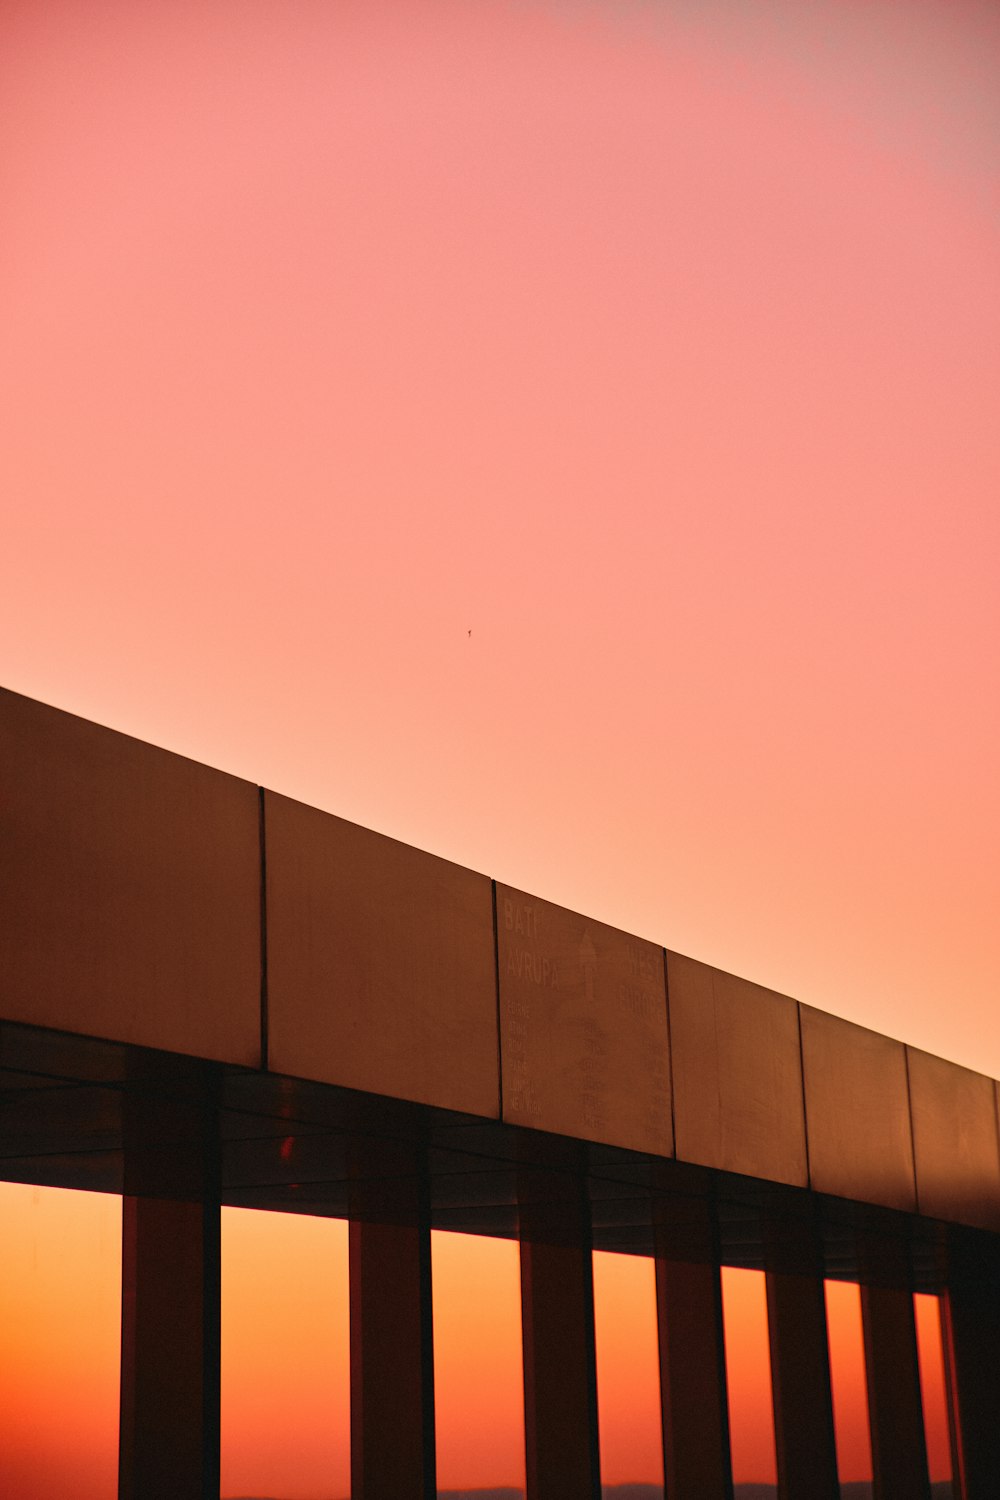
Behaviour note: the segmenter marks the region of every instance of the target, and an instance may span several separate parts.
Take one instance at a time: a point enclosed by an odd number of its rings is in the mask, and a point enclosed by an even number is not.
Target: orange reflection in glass
[[[344,1220],[226,1208],[222,1210],[221,1496],[278,1495],[284,1500],[329,1500],[350,1494],[348,1225]]]
[[[733,1476],[736,1483],[776,1483],[776,1463],[765,1282],[764,1272],[728,1267],[722,1267],[722,1293]]]
[[[121,1275],[121,1198],[111,1195],[0,1183],[0,1427],[0,1494],[15,1500],[113,1500],[117,1493]]]
[[[663,1461],[660,1410],[654,1262],[652,1258],[595,1251],[593,1261],[600,1455],[603,1484],[642,1483],[663,1487]]]
[[[825,1289],[838,1473],[841,1484],[872,1480],[872,1465],[860,1293],[857,1283],[827,1280]]]
[[[440,1490],[497,1486],[524,1487],[525,1478],[519,1248],[517,1242],[434,1230],[432,1234],[432,1266],[437,1477]]]
[[[915,1294],[914,1303],[921,1390],[930,1478],[933,1483],[953,1480],[946,1380],[944,1363],[940,1299],[935,1295]]]

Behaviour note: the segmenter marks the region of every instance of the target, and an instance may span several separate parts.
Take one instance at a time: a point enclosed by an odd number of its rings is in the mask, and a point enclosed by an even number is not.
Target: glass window
[[[221,1497],[272,1495],[288,1500],[315,1500],[350,1494],[350,1425],[348,1227],[345,1220],[227,1208],[222,1211]]]
[[[121,1198],[110,1195],[4,1183],[0,1183],[0,1407],[3,1435],[0,1445],[0,1494],[21,1500],[116,1500],[118,1479],[121,1271]]]
[[[860,1291],[857,1283],[828,1280],[825,1284],[831,1376],[839,1483],[872,1482],[872,1464]]]
[[[944,1483],[950,1485],[953,1477],[947,1391],[943,1347],[940,1298],[934,1295],[916,1294],[914,1300],[920,1378],[930,1478],[932,1483]]]
[[[503,1487],[523,1489],[525,1481],[519,1249],[518,1242],[435,1230],[432,1234],[432,1265],[437,1475],[439,1490]]]
[[[733,1476],[735,1483],[776,1484],[776,1462],[765,1281],[764,1272],[723,1266],[722,1273],[722,1293]]]
[[[596,1251],[593,1256],[599,1431],[602,1483],[607,1486],[634,1483],[654,1486],[662,1494],[663,1464],[654,1261],[649,1257]]]

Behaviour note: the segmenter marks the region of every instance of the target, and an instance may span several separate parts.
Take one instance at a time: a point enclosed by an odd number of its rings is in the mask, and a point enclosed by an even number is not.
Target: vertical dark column
[[[518,1177],[527,1500],[601,1500],[593,1300],[593,1271],[590,1217],[583,1182],[572,1173],[560,1174],[523,1168]]]
[[[912,1285],[906,1247],[899,1241],[866,1237],[859,1247],[862,1275],[861,1300],[873,1470],[873,1500],[929,1500],[930,1492],[918,1360]]]
[[[705,1198],[666,1199],[657,1205],[656,1244],[656,1281],[665,1489],[671,1500],[697,1496],[699,1500],[730,1500],[733,1494],[718,1241],[711,1202]]]
[[[217,1500],[219,1488],[220,1227],[217,1123],[213,1069],[196,1064],[155,1063],[142,1065],[127,1089],[123,1106],[124,1168],[122,1285],[122,1341],[119,1458],[119,1500]]]
[[[407,1144],[373,1140],[358,1142],[352,1150],[351,1217],[349,1233],[352,1500],[435,1500],[436,1490],[429,1192],[423,1151]]]
[[[119,1478],[119,1500],[217,1500],[219,1492],[219,1204],[127,1197],[123,1201],[123,1295]]]
[[[766,1288],[779,1495],[782,1500],[839,1500],[839,1492],[821,1245],[814,1225],[808,1220],[777,1223],[764,1232],[768,1259]]]
[[[956,1497],[966,1500],[994,1500],[1000,1490],[1000,1251],[990,1237],[970,1231],[953,1230],[949,1249],[948,1286],[942,1300],[945,1355],[952,1401],[953,1451],[957,1460],[953,1479]]]

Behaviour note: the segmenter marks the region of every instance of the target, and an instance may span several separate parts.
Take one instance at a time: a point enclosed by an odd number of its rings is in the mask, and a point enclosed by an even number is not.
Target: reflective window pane
[[[872,1465],[860,1292],[857,1283],[827,1280],[825,1287],[838,1472],[841,1485],[872,1481]]]
[[[935,1295],[915,1294],[914,1301],[921,1389],[930,1477],[933,1483],[949,1483],[952,1479],[952,1465],[947,1393],[943,1349],[940,1299]]]
[[[222,1210],[222,1328],[221,1497],[268,1495],[294,1500],[347,1496],[350,1492],[348,1225],[344,1220],[227,1208]]]
[[[776,1483],[776,1465],[765,1281],[764,1272],[728,1267],[722,1267],[722,1292],[733,1475],[735,1483]]]
[[[519,1248],[517,1242],[434,1230],[432,1234],[432,1265],[437,1475],[439,1490],[471,1489],[503,1486],[523,1490],[525,1480]]]
[[[596,1251],[593,1258],[600,1452],[602,1481],[606,1485],[638,1483],[654,1486],[655,1494],[662,1494],[663,1478],[662,1430],[660,1416],[655,1277],[652,1258]]]
[[[0,1182],[0,1495],[18,1500],[114,1500],[117,1495],[121,1284],[121,1198],[105,1195]]]

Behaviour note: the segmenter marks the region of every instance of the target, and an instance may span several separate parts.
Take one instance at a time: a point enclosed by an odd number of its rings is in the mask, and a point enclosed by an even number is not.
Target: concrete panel
[[[491,884],[486,877],[268,791],[265,795],[269,1067],[285,1074],[495,1118],[499,1110],[499,1073]]]
[[[508,1122],[641,1151],[669,1155],[672,1151],[668,1036],[662,950],[655,945],[509,887],[497,885],[497,917],[504,1119]]]
[[[907,1047],[911,1113],[919,1211],[928,1215],[985,1229],[1000,1230],[1000,1147],[998,1141],[993,1080],[922,1051]]]
[[[677,1158],[701,1165],[805,1187],[807,1176],[798,1022],[795,1001],[678,954],[668,952],[667,965],[674,1090]]]
[[[905,1052],[903,1044],[836,1017],[803,1005],[801,1009],[803,1059],[811,1186],[817,1191],[912,1212],[916,1205]]]
[[[260,898],[258,792],[246,782],[15,694],[0,689],[0,1018],[236,1063],[257,1065],[260,1051]]]

